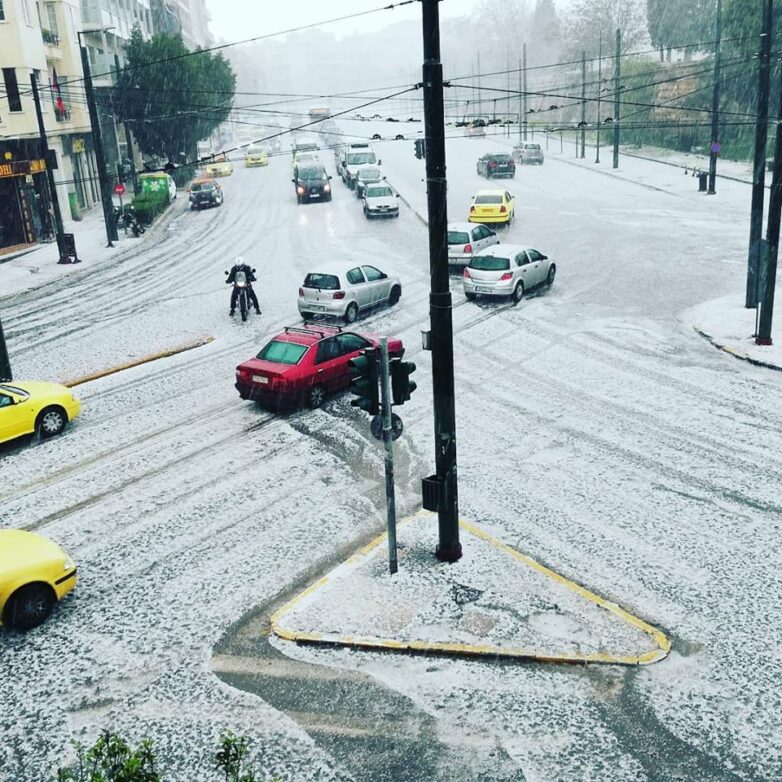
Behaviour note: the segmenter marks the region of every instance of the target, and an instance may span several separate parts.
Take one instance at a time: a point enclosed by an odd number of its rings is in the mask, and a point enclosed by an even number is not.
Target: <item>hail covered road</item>
[[[155,736],[173,780],[205,779],[215,738],[225,727],[250,736],[258,765],[286,780],[402,779],[651,780],[759,780],[779,778],[782,761],[779,592],[782,453],[781,377],[715,352],[694,334],[684,313],[688,307],[740,287],[749,191],[727,187],[722,198],[697,200],[660,187],[619,181],[550,157],[543,167],[523,168],[509,189],[518,196],[519,212],[507,238],[536,246],[559,263],[556,284],[518,304],[465,302],[457,276],[453,280],[461,512],[497,536],[667,630],[675,645],[668,660],[644,669],[591,669],[424,659],[279,647],[294,667],[286,699],[261,687],[234,688],[210,671],[214,647],[245,618],[382,527],[384,503],[381,450],[344,396],[317,410],[276,417],[238,399],[232,370],[280,327],[297,322],[296,293],[305,273],[326,260],[368,261],[402,278],[401,304],[363,318],[356,328],[402,337],[418,366],[416,394],[402,411],[407,432],[398,443],[398,502],[404,512],[417,508],[420,478],[432,469],[430,355],[419,350],[421,329],[428,326],[428,265],[425,226],[406,205],[397,221],[367,223],[353,195],[335,178],[333,203],[296,206],[288,157],[274,158],[268,169],[238,170],[224,181],[227,202],[219,209],[190,214],[181,204],[163,239],[135,256],[6,302],[3,318],[18,378],[66,379],[205,334],[216,337],[211,345],[81,386],[83,414],[59,439],[0,448],[0,525],[35,529],[59,541],[80,563],[81,583],[45,626],[26,635],[0,634],[0,780],[44,780],[68,753],[68,741],[110,726],[131,737]],[[427,729],[406,738],[424,759],[431,741],[448,747],[452,759],[385,775],[368,765],[367,741],[350,743],[351,696],[327,703],[295,675],[297,660],[318,664],[324,679],[367,675],[395,707],[370,730],[377,754],[394,755],[382,725],[419,714]],[[453,139],[448,148],[450,219],[463,219],[470,194],[486,184],[474,172],[477,155],[504,142]],[[258,269],[262,317],[230,320],[223,271],[241,254]],[[414,207],[422,203],[423,171],[409,141],[379,145],[387,175]]]

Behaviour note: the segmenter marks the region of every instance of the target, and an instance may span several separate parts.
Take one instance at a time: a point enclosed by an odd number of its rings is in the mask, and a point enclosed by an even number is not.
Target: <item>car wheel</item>
[[[472,292],[469,292],[465,291],[465,297],[468,301],[472,301],[476,299],[476,294]]]
[[[307,406],[312,409],[316,409],[322,405],[325,399],[325,391],[322,385],[315,385],[308,390],[307,395]]]
[[[372,135],[372,140],[380,140],[381,138],[380,134],[376,133]]]
[[[513,300],[517,303],[521,301],[524,295],[524,285],[522,281],[519,281],[513,291],[512,296]]]
[[[67,416],[64,410],[59,407],[50,407],[44,409],[38,416],[36,427],[39,433],[42,438],[47,438],[55,436],[62,432],[67,422]]]
[[[390,292],[388,301],[390,306],[394,306],[398,303],[401,296],[401,287],[394,285]]]
[[[51,588],[44,584],[32,584],[23,587],[13,594],[5,611],[4,622],[18,630],[27,631],[43,623],[51,612],[55,599]]]
[[[404,140],[404,136],[402,134],[398,134],[395,136],[395,140]]]
[[[353,323],[357,319],[358,315],[358,306],[355,302],[351,302],[347,308],[344,317],[345,323]]]
[[[550,286],[553,284],[556,274],[556,264],[551,264],[547,277],[546,283]]]

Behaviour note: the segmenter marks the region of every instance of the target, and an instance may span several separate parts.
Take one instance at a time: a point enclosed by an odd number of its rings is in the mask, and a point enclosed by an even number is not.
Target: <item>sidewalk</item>
[[[271,616],[272,631],[280,638],[290,641],[361,648],[495,658],[502,657],[566,663],[649,664],[666,658],[671,645],[664,633],[610,601],[542,565],[485,532],[482,528],[464,521],[460,522],[463,556],[457,563],[442,563],[433,556],[437,540],[437,520],[435,514],[422,511],[398,524],[398,572],[390,576],[387,561],[387,537],[382,534]]]
[[[754,339],[756,310],[744,308],[744,290],[735,294],[706,302],[687,312],[684,317],[685,322],[691,323],[696,331],[716,347],[736,357],[757,365],[772,369],[782,370],[782,320],[782,297],[777,289],[774,305],[774,326],[772,330],[773,346],[757,346]]]
[[[42,244],[27,252],[17,255],[6,261],[0,255],[0,300],[39,288],[73,273],[92,269],[108,261],[115,261],[146,248],[157,240],[178,209],[176,200],[141,237],[137,238],[120,230],[118,240],[113,248],[107,247],[107,239],[102,209],[98,205],[84,214],[84,219],[78,222],[71,220],[64,221],[64,232],[74,234],[77,252],[81,263],[58,265],[59,256],[57,242]]]

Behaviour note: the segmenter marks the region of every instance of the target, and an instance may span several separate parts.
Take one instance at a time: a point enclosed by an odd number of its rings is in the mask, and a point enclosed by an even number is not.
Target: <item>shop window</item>
[[[3,68],[2,70],[6,93],[9,105],[10,112],[18,112],[22,111],[22,107],[20,94],[17,81],[16,73],[14,68]]]

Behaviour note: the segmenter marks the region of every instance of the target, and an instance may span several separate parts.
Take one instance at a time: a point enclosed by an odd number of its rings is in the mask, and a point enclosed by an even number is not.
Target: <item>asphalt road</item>
[[[318,411],[275,417],[237,399],[232,369],[282,326],[297,322],[296,292],[304,274],[320,261],[362,259],[401,276],[401,304],[363,319],[358,328],[401,336],[418,365],[418,391],[402,412],[406,429],[397,449],[398,504],[403,513],[417,508],[420,477],[432,471],[431,370],[418,333],[428,325],[428,265],[425,227],[405,206],[398,221],[367,223],[354,197],[335,179],[334,202],[297,207],[286,158],[274,158],[269,169],[241,169],[224,181],[227,202],[221,209],[177,215],[162,241],[133,257],[12,300],[2,314],[18,377],[66,379],[208,333],[216,341],[207,347],[82,386],[83,415],[60,439],[0,447],[0,524],[36,529],[59,541],[80,562],[81,584],[44,627],[26,636],[0,634],[0,780],[45,779],[68,751],[68,741],[111,726],[132,737],[155,736],[174,780],[201,778],[209,747],[224,727],[250,736],[256,760],[269,774],[292,780],[396,779],[657,780],[765,780],[779,777],[782,761],[778,641],[782,454],[781,377],[717,353],[695,336],[682,312],[690,305],[740,286],[749,195],[709,203],[602,176],[556,160],[522,171],[512,186],[522,205],[509,239],[529,242],[558,259],[557,283],[519,304],[465,302],[458,277],[453,279],[461,511],[497,536],[667,630],[675,647],[666,662],[639,670],[513,665],[302,649],[263,640],[263,611],[383,525],[382,453],[364,419],[342,396]],[[257,267],[263,316],[230,321],[223,272],[238,254]],[[449,145],[449,209],[453,219],[483,182],[473,170],[483,143],[457,139]],[[386,173],[414,204],[420,200],[422,168],[407,141],[382,146]]]

